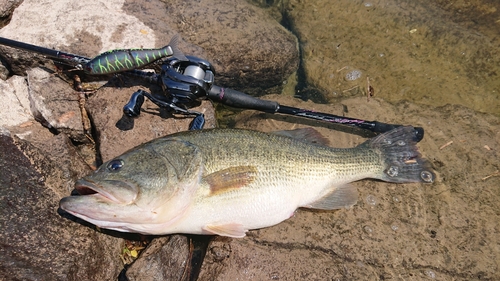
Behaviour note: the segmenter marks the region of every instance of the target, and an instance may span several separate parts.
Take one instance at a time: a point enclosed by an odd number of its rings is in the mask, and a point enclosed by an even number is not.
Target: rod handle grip
[[[250,109],[257,110],[269,113],[275,113],[279,108],[279,104],[274,101],[263,100],[235,90],[221,87],[213,85],[208,92],[208,98],[213,101],[225,104],[226,105],[237,108]]]

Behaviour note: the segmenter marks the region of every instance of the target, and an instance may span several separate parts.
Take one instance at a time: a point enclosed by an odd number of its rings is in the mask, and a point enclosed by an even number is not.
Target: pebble
[[[359,79],[361,77],[362,73],[360,70],[352,70],[346,74],[345,79],[348,81],[353,81]]]

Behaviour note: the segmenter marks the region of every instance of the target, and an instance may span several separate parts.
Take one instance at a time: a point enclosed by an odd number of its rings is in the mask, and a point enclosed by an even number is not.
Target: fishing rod
[[[386,132],[402,125],[384,123],[376,121],[368,121],[282,105],[275,101],[263,100],[232,89],[214,85],[215,70],[209,62],[200,58],[192,56],[185,56],[177,47],[178,37],[174,36],[168,46],[157,49],[119,49],[106,52],[99,55],[92,59],[85,57],[0,37],[0,44],[38,53],[63,62],[90,75],[101,75],[117,73],[121,73],[138,77],[152,83],[160,85],[163,91],[161,95],[154,95],[143,90],[139,90],[133,93],[129,101],[123,108],[124,114],[130,117],[139,117],[142,105],[146,97],[161,108],[167,109],[179,114],[195,116],[190,125],[190,130],[202,129],[205,122],[204,114],[190,109],[190,108],[198,104],[203,98],[237,108],[255,110],[273,114],[277,113],[295,116],[364,129],[377,134]],[[163,58],[160,74],[142,71],[137,69]],[[419,142],[424,137],[424,129],[420,127],[415,127],[415,141]]]
[[[54,59],[60,59],[66,62],[70,65],[75,67],[78,65],[83,65],[89,62],[92,59],[81,56],[52,49],[30,44],[22,42],[9,39],[8,38],[0,37],[0,44],[3,45],[33,52],[41,54],[50,57]]]

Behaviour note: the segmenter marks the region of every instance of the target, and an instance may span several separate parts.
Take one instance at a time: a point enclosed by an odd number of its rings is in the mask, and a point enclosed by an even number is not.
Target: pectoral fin
[[[243,225],[235,223],[228,223],[230,224],[214,225],[208,225],[203,228],[203,230],[204,230],[211,234],[236,238],[240,238],[244,237],[247,230],[243,227]]]
[[[310,204],[302,207],[308,208],[327,210],[331,210],[350,207],[356,204],[358,195],[356,188],[350,185],[345,185],[338,187],[334,188],[331,192],[314,202]]]
[[[209,184],[210,188],[210,195],[212,195],[243,187],[251,183],[255,180],[257,173],[257,168],[253,166],[237,166],[224,169],[210,174],[203,177],[204,180]]]

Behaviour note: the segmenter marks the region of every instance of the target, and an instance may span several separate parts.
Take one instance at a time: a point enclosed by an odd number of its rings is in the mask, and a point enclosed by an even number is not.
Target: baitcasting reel
[[[192,56],[186,56],[188,60],[180,60],[173,57],[164,61],[162,65],[162,69],[160,74],[154,74],[152,79],[163,88],[163,95],[153,95],[143,90],[139,90],[132,94],[130,101],[124,106],[123,110],[124,114],[130,117],[138,117],[144,100],[144,96],[160,107],[172,109],[175,113],[187,115],[195,115],[195,118],[191,124],[190,129],[202,129],[204,122],[204,117],[202,113],[188,109],[198,105],[202,99],[206,99],[213,84],[215,71],[213,67],[208,61]]]

